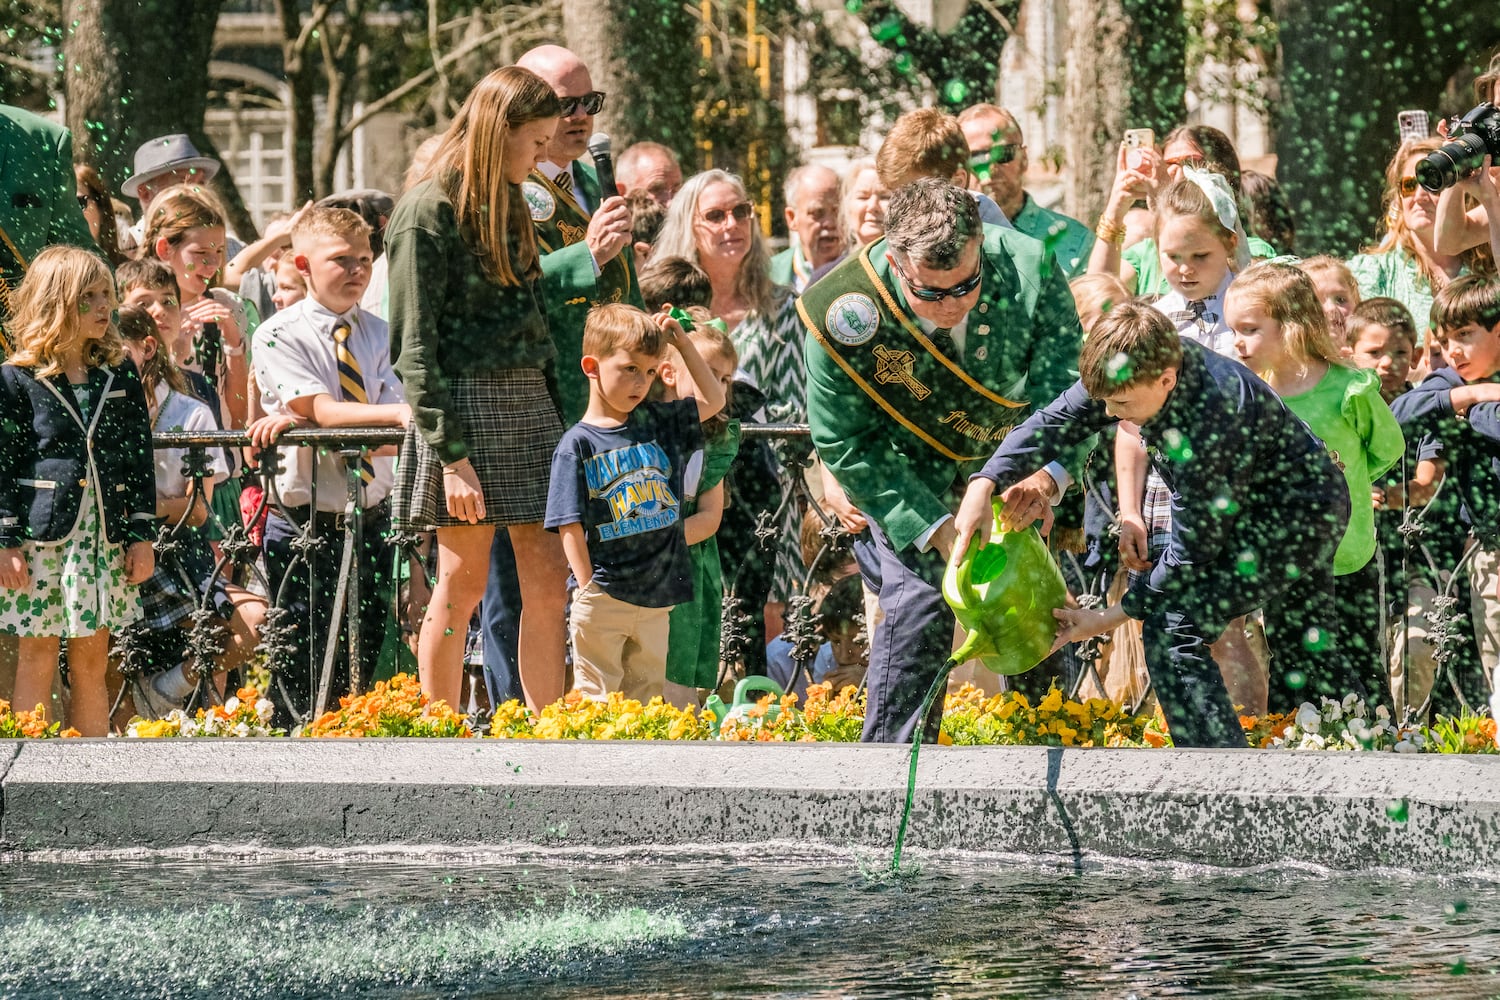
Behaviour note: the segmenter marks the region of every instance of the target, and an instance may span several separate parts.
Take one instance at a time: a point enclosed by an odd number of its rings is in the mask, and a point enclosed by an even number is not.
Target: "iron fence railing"
[[[159,565],[201,596],[187,631],[186,656],[197,686],[187,706],[216,704],[222,699],[212,677],[219,656],[224,652],[228,628],[221,608],[215,607],[215,581],[233,584],[264,596],[267,604],[254,651],[265,662],[284,703],[293,699],[282,680],[293,671],[305,671],[312,696],[294,707],[295,721],[309,721],[330,707],[335,662],[341,651],[348,657],[352,692],[361,693],[371,681],[361,667],[371,659],[360,646],[361,580],[353,564],[365,526],[360,463],[372,450],[401,443],[402,432],[387,428],[291,428],[270,447],[256,450],[244,431],[164,432],[154,435],[153,448],[182,450],[183,471],[193,501],[204,501],[204,484],[213,474],[212,449],[226,449],[236,456],[242,485],[260,485],[263,491],[257,503],[237,518],[209,517],[218,537],[210,580],[195,580],[184,559],[192,503],[179,520],[161,523],[155,545]],[[828,555],[848,545],[850,535],[814,502],[803,475],[811,460],[810,431],[804,424],[745,424],[741,442],[770,441],[781,473],[776,507],[755,512],[754,549],[762,560],[772,560],[790,510],[812,509],[822,518],[823,547],[787,607],[785,629],[800,676],[808,679],[819,644],[808,585]],[[304,644],[307,659],[297,662],[297,631],[305,626],[286,609],[295,596],[287,591],[295,573],[284,572],[281,588],[274,588],[261,558],[264,546],[254,530],[272,510],[295,527],[294,561],[304,564],[309,588],[334,585],[337,633]],[[275,475],[293,448],[311,448],[341,457],[347,471],[339,513],[330,519],[308,514],[321,508],[314,475],[310,503],[292,508],[280,497]],[[737,587],[753,556],[726,567],[720,678],[749,651],[751,611],[737,597]],[[146,642],[140,630],[126,630],[115,641],[122,675],[137,693],[146,681]],[[392,535],[397,561],[415,571],[426,564],[417,555],[422,536],[397,528]],[[414,629],[420,622],[404,622],[399,589],[388,610],[393,624]]]

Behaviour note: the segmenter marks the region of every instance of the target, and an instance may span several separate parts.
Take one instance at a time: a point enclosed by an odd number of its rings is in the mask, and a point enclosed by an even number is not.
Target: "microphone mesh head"
[[[596,156],[605,155],[609,155],[611,151],[611,141],[608,134],[601,132],[595,132],[589,140],[587,147],[591,155]]]

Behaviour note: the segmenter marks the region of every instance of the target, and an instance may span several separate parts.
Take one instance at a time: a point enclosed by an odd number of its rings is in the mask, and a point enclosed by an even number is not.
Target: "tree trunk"
[[[112,191],[131,174],[135,150],[146,140],[185,131],[202,152],[212,148],[202,130],[208,89],[208,68],[214,30],[222,0],[148,0],[141,4],[112,3],[108,0],[74,0],[66,6],[72,25],[64,40],[65,86],[68,126],[73,131],[75,156],[94,165]]]
[[[1280,40],[1281,100],[1275,108],[1277,177],[1289,198],[1296,218],[1299,247],[1306,253],[1352,254],[1379,234],[1384,167],[1397,148],[1396,114],[1403,109],[1437,109],[1447,80],[1467,62],[1477,60],[1500,39],[1500,15],[1493,4],[1460,4],[1445,0],[1381,0],[1341,5],[1333,12],[1326,3],[1303,0],[1271,0]]]
[[[683,3],[666,0],[562,0],[565,43],[588,65],[595,89],[608,94],[605,106],[595,121],[597,129],[610,134],[615,155],[634,142],[645,140],[658,141],[676,150],[685,165],[695,161],[692,95],[697,81],[698,59],[696,22]]]
[[[1066,81],[1066,162],[1069,170],[1064,205],[1069,214],[1088,222],[1098,217],[1104,206],[1114,176],[1118,146],[1126,128],[1153,128],[1159,138],[1185,119],[1185,27],[1180,7],[1141,0],[1068,0],[1068,29],[1071,40]]]

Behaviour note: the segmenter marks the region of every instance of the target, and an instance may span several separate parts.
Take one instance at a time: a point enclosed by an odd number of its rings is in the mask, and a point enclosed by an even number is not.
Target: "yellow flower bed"
[[[325,713],[302,730],[301,735],[312,737],[470,737],[474,734],[466,718],[441,701],[431,699],[422,692],[417,677],[402,672],[388,681],[377,682],[372,690],[362,695],[341,697],[339,708]]]
[[[515,700],[498,706],[490,722],[488,736],[501,739],[726,741],[743,742],[857,742],[862,735],[866,699],[853,685],[836,692],[827,683],[810,685],[805,704],[791,694],[740,707],[720,723],[709,710],[681,709],[656,699],[645,705],[616,693],[599,703],[572,693],[536,714]],[[939,742],[948,745],[1037,745],[1071,747],[1161,747],[1172,742],[1159,716],[1129,714],[1119,705],[1105,700],[1069,701],[1055,687],[1035,705],[1019,691],[989,696],[969,685],[946,697]],[[1339,703],[1325,698],[1319,708],[1306,703],[1295,713],[1239,717],[1250,747],[1458,753],[1497,753],[1495,719],[1478,714],[1438,718],[1430,728],[1396,730],[1382,707],[1371,714],[1352,696]],[[341,698],[339,707],[302,728],[297,735],[312,737],[475,737],[468,719],[445,704],[423,695],[417,677],[400,673],[362,696]],[[193,718],[179,710],[160,720],[132,719],[127,735],[138,738],[285,735],[270,726],[274,706],[253,687],[245,687],[220,706],[198,710]],[[34,712],[12,712],[10,704],[0,700],[0,738],[54,738],[80,735],[46,720],[41,706]]]
[[[13,711],[9,702],[0,698],[0,739],[23,739],[76,738],[82,735],[74,728],[63,729],[60,722],[47,723],[44,705],[38,704],[34,711]]]
[[[1080,702],[1066,700],[1055,686],[1035,707],[1020,691],[989,696],[967,684],[959,691],[947,697],[942,727],[955,745],[1044,745],[1078,747],[1136,747],[1165,745],[1166,738],[1154,716],[1127,714],[1119,704],[1099,698]]]
[[[179,708],[161,719],[149,720],[138,717],[130,720],[125,736],[133,738],[212,737],[260,737],[285,735],[283,730],[272,728],[270,724],[274,713],[274,706],[255,686],[241,688],[222,704],[198,709],[192,717]]]

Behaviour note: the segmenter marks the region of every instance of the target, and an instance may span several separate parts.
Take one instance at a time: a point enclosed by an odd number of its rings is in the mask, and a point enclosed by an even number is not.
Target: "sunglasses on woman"
[[[590,115],[598,114],[604,106],[606,93],[597,91],[592,91],[584,95],[576,97],[561,97],[562,107],[562,117],[573,117],[579,114],[581,109],[582,113]]]
[[[1415,176],[1403,176],[1398,183],[1398,188],[1402,197],[1411,197],[1416,193],[1419,187],[1419,182]]]
[[[887,258],[900,276],[913,296],[925,302],[939,302],[946,298],[961,298],[971,293],[979,286],[982,276],[982,267],[978,268],[973,276],[947,288],[936,288],[915,283],[893,255],[888,254]]]
[[[730,214],[736,222],[743,222],[751,218],[754,211],[753,204],[747,201],[735,205],[729,209],[713,209],[703,212],[701,216],[704,221],[711,225],[721,225]]]

